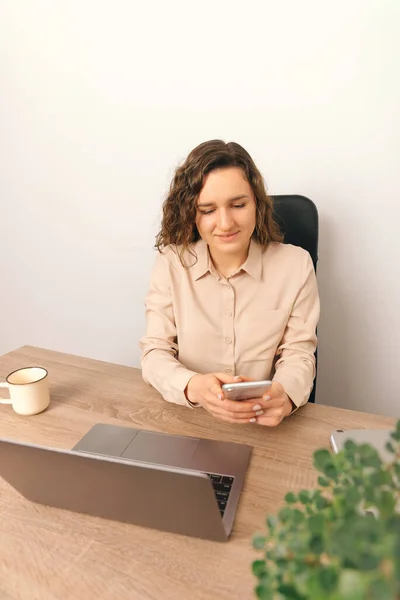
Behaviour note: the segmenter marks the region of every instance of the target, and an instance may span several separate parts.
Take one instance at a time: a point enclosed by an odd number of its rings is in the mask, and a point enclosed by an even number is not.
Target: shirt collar
[[[248,256],[245,262],[241,268],[257,281],[261,280],[262,270],[262,263],[263,265],[262,257],[264,249],[252,238],[250,244]]]
[[[191,268],[195,280],[199,279],[208,272],[217,275],[216,271],[213,265],[209,254],[208,247],[204,240],[201,239],[194,244],[193,249],[197,256],[197,260]],[[251,239],[248,256],[246,260],[243,264],[240,270],[243,270],[256,280],[260,280],[262,273],[262,259],[263,249],[255,240]]]
[[[209,256],[208,247],[204,240],[200,239],[194,244],[193,249],[197,257],[197,261],[195,263],[191,268],[195,280],[197,280],[207,273],[210,269],[210,264],[212,267],[212,263]]]

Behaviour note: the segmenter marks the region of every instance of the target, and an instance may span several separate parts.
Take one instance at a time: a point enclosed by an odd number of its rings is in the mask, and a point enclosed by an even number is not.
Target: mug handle
[[[0,399],[0,404],[12,404],[12,403],[11,399]],[[8,389],[9,386],[8,385],[6,382],[0,382],[0,388],[2,388],[3,387]]]

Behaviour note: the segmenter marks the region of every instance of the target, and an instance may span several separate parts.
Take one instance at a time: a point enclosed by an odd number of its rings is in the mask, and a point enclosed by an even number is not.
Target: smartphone
[[[262,397],[268,391],[272,384],[272,381],[268,380],[260,380],[262,381],[242,382],[221,385],[224,393],[224,397],[231,400],[235,400],[239,401],[249,399],[253,399]]]

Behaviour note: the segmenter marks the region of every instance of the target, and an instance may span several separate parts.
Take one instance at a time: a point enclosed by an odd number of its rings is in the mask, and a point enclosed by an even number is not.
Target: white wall
[[[140,2],[133,0],[14,0],[0,4],[1,91],[0,104],[0,353],[27,343],[121,363],[139,365],[138,340],[143,330],[143,304],[162,199],[176,163],[200,142],[214,137],[238,141],[250,151],[268,181],[270,193],[302,193],[313,199],[319,208],[321,223],[319,278],[322,303],[318,402],[395,415],[399,413],[397,373],[400,355],[399,226],[398,182],[400,139],[399,115],[400,89],[398,72],[400,8],[399,0],[250,0],[238,2],[209,0],[195,3],[179,0]]]

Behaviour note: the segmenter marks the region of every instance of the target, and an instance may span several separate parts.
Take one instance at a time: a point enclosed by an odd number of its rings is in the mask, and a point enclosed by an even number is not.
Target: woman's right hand
[[[240,376],[234,377],[221,372],[202,375],[198,374],[193,376],[190,380],[185,390],[185,394],[189,401],[195,404],[199,404],[214,416],[224,421],[231,423],[249,423],[251,418],[255,421],[254,417],[260,415],[252,409],[252,405],[236,401],[225,399],[221,385],[227,383],[236,383],[243,380]]]

